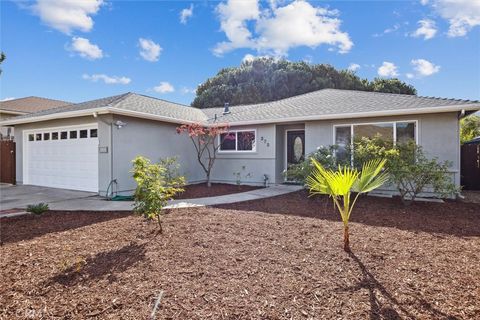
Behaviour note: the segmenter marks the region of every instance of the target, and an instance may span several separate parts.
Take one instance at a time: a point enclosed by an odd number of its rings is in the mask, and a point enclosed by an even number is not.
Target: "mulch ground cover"
[[[192,199],[197,198],[218,196],[237,193],[250,191],[256,189],[263,188],[258,186],[240,185],[227,184],[219,183],[213,183],[209,188],[206,183],[201,183],[199,184],[193,184],[185,186],[185,191],[182,193],[175,196],[175,199]]]
[[[480,205],[471,203],[419,203],[405,209],[397,200],[367,197],[360,199],[353,213],[350,227],[352,254],[342,251],[342,225],[328,200],[323,197],[308,198],[304,191],[277,197],[213,208],[194,208],[174,210],[164,217],[164,234],[157,234],[157,225],[125,213],[50,212],[40,217],[27,216],[1,219],[0,317],[4,319],[149,319],[159,293],[164,292],[155,315],[158,319],[480,319]]]

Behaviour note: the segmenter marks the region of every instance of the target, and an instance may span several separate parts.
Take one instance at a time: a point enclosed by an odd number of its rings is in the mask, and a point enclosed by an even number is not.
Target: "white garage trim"
[[[23,183],[28,184],[76,190],[98,192],[98,123],[86,123],[77,125],[39,128],[24,130],[22,139],[23,143],[23,157],[22,161],[23,171]],[[45,171],[35,176],[29,171],[34,161],[30,153],[33,149],[34,154],[39,154],[39,161],[43,160],[43,168],[40,162],[38,171]],[[82,172],[83,166],[72,158],[72,150],[74,155],[81,156],[83,151],[88,155],[85,164],[88,169]],[[53,168],[49,161],[49,157],[55,164],[55,159],[60,159],[57,163],[58,167]],[[80,137],[83,130],[87,130],[85,139]],[[37,171],[34,164],[32,170]],[[96,131],[96,137],[91,136]],[[70,173],[74,174],[68,178]],[[75,135],[75,139],[70,137]],[[47,141],[44,137],[48,137]],[[79,154],[75,154],[78,150]]]

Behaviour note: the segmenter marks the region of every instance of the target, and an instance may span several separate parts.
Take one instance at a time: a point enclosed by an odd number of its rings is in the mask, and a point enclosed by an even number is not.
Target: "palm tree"
[[[339,166],[338,171],[329,170],[325,169],[318,161],[312,159],[315,168],[306,181],[308,187],[311,195],[320,194],[327,194],[332,198],[335,205],[339,210],[344,227],[344,250],[350,252],[349,239],[349,231],[348,222],[354,206],[360,194],[372,191],[387,182],[389,178],[386,170],[383,170],[386,160],[375,159],[364,163],[360,172],[356,169],[346,166],[345,167]],[[351,201],[351,192],[356,193],[352,203]]]

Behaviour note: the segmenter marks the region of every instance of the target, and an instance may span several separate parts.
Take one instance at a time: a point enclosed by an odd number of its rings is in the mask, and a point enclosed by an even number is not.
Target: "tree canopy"
[[[0,64],[2,64],[6,57],[6,55],[2,52],[0,52]],[[0,67],[0,74],[2,73],[2,69]]]
[[[198,86],[196,93],[196,97],[192,103],[192,107],[206,108],[223,106],[226,101],[231,105],[248,104],[264,102],[277,100],[326,88],[344,89],[407,94],[413,95],[417,93],[414,87],[397,79],[388,79],[376,78],[372,81],[358,77],[354,72],[347,70],[338,70],[327,64],[311,64],[304,62],[293,62],[285,60],[277,60],[270,58],[258,58],[251,61],[243,62],[239,67],[223,68],[217,74]]]
[[[478,136],[480,136],[480,116],[474,115],[472,115],[462,119],[460,122],[460,136],[461,142],[462,144],[477,137]]]

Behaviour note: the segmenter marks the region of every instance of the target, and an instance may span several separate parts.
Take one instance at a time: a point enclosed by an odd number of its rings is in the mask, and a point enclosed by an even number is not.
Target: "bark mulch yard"
[[[7,319],[27,318],[92,319],[149,319],[157,296],[163,290],[163,296],[156,314],[157,319],[464,319],[480,319],[480,205],[469,203],[418,203],[407,209],[402,208],[396,200],[367,197],[362,198],[352,215],[351,238],[352,254],[342,251],[342,225],[326,198],[306,198],[306,193],[302,191],[273,198],[213,208],[193,208],[174,210],[164,218],[164,235],[157,235],[155,223],[146,224],[141,218],[123,213],[73,213],[51,212],[41,217],[27,216],[1,219],[0,318]]]
[[[185,186],[185,191],[182,193],[175,196],[175,199],[190,199],[208,197],[218,196],[237,193],[249,191],[262,188],[258,186],[240,185],[227,184],[219,183],[213,183],[211,187],[207,187],[206,183],[201,183],[199,184],[193,184]]]

